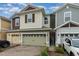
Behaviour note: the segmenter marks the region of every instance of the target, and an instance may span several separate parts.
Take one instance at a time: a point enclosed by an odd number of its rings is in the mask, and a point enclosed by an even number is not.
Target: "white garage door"
[[[46,46],[46,35],[44,34],[23,34],[23,45],[29,45],[42,46]]]
[[[75,40],[75,39],[79,39],[79,34],[61,34],[61,38],[59,39],[61,39],[61,43],[63,43],[66,37],[67,38],[71,38]]]
[[[20,44],[21,42],[20,35],[18,34],[12,34],[11,39],[13,41],[10,41],[14,44]]]

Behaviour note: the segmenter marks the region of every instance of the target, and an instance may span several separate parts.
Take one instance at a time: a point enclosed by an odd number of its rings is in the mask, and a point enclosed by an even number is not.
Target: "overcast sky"
[[[18,12],[26,6],[29,4],[27,3],[0,3],[0,16],[5,16],[9,18],[10,17],[15,13]],[[45,11],[47,14],[51,13],[58,8],[64,4],[60,3],[33,3],[34,6],[41,7],[45,9]]]

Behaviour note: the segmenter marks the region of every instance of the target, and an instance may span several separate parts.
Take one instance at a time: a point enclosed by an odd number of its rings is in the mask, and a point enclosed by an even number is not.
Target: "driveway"
[[[41,47],[28,46],[16,46],[18,47],[11,48],[6,50],[2,52],[0,52],[0,56],[32,56],[39,55],[41,50]]]

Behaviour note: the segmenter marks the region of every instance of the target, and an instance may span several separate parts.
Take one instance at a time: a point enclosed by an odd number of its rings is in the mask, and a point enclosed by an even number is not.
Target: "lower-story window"
[[[79,39],[79,34],[61,34],[61,37],[68,37],[76,39]]]
[[[46,34],[23,34],[23,36],[35,37],[40,37],[44,36],[45,38]]]

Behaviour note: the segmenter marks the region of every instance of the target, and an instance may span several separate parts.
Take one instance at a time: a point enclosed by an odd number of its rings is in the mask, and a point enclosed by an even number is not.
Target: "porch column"
[[[60,38],[61,34],[60,33],[56,33],[56,45],[57,47],[60,43],[61,45]]]
[[[22,36],[22,32],[21,35],[21,47],[23,45]]]

